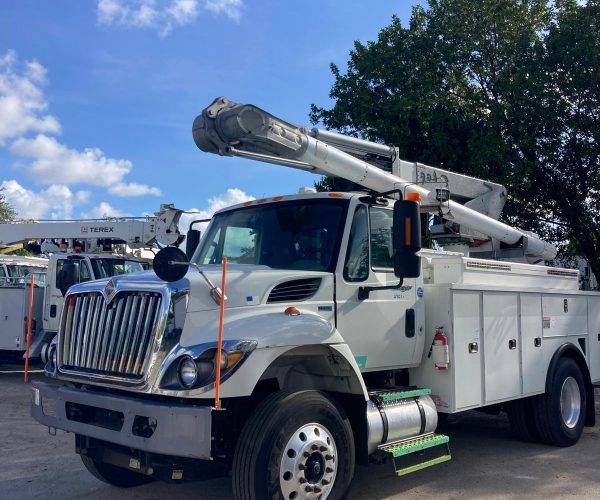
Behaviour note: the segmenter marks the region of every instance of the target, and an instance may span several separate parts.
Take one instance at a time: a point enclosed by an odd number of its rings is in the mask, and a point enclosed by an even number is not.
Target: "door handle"
[[[469,343],[468,347],[469,349],[469,353],[477,353],[478,351],[478,343],[476,342],[471,342],[473,343]]]
[[[405,317],[405,335],[407,338],[411,338],[415,336],[415,313],[414,309],[407,309]]]
[[[534,346],[536,347],[540,347],[542,343],[542,341],[541,337],[536,337],[534,340]]]
[[[508,343],[510,351],[511,350],[516,349],[517,345],[517,343],[516,339],[510,339]]]

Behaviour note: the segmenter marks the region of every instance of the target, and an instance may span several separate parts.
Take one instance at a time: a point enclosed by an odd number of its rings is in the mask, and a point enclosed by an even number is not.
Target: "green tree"
[[[571,0],[549,2],[545,0],[428,0],[428,8],[415,7],[407,28],[394,16],[390,25],[382,29],[376,41],[355,42],[345,73],[331,65],[335,81],[329,94],[335,104],[329,109],[312,105],[310,120],[352,135],[396,145],[403,159],[422,162],[507,185],[509,196],[503,217],[506,222],[539,232],[544,237],[586,256],[596,277],[600,274],[600,0],[590,0],[584,4]],[[333,184],[330,180],[319,187],[330,188]]]
[[[12,221],[17,215],[16,210],[7,202],[5,197],[2,193],[3,189],[0,189],[0,223],[4,223]]]

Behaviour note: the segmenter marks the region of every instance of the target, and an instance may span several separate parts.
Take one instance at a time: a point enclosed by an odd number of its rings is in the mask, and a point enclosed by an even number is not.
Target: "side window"
[[[348,281],[363,281],[367,279],[369,272],[369,247],[367,211],[365,206],[359,206],[356,210],[353,218],[346,255],[344,267],[344,278]]]
[[[78,278],[78,283],[89,281],[92,279],[89,269],[85,262],[77,260],[73,262],[77,266],[78,270],[77,274]],[[56,274],[55,278],[56,282],[55,284],[56,288],[59,288],[59,280],[58,278],[61,273],[63,269],[64,262],[66,262],[66,259],[59,259],[56,263]]]
[[[83,261],[79,263],[79,283],[83,282],[92,280],[91,275],[89,269],[85,262],[83,262]]]
[[[0,267],[0,278],[6,278],[6,273],[3,267],[1,265]]]
[[[373,269],[389,270],[393,268],[393,256],[392,238],[393,210],[385,208],[371,207],[370,211],[371,263]]]
[[[56,261],[56,266],[55,283],[55,287],[58,289],[60,286],[59,281],[59,277],[61,274],[63,270],[63,265],[65,261],[66,260],[60,259]]]

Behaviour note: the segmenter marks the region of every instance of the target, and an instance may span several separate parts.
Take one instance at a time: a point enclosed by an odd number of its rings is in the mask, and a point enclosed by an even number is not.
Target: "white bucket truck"
[[[600,380],[600,294],[577,291],[578,272],[530,264],[554,258],[555,249],[532,234],[500,223],[491,199],[504,195],[501,186],[491,184],[485,193],[477,191],[486,183],[475,181],[472,196],[452,194],[452,174],[398,160],[395,149],[336,134],[294,126],[254,106],[237,104],[219,97],[194,121],[195,142],[203,151],[260,160],[342,177],[363,187],[363,192],[309,193],[251,201],[216,212],[189,264],[179,249],[163,249],[154,260],[156,275],[130,275],[73,286],[68,292],[56,346],[57,356],[46,365],[46,374],[65,382],[62,386],[37,383],[33,389],[32,415],[42,424],[74,433],[77,451],[92,475],[121,488],[159,479],[177,481],[232,472],[233,492],[236,499],[341,499],[350,486],[356,464],[367,465],[371,455],[388,456],[399,476],[450,459],[447,436],[435,433],[439,414],[493,406],[506,410],[519,437],[560,446],[575,445],[585,425],[594,425],[593,382]],[[438,214],[433,237],[463,252],[420,250],[420,211]],[[217,359],[221,277],[223,256],[228,258],[221,357]],[[465,256],[471,248],[505,260],[492,260]],[[218,382],[223,405],[214,401]],[[416,179],[397,175],[411,169]]]

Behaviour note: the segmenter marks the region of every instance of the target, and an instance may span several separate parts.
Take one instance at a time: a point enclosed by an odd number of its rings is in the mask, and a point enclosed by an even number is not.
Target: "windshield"
[[[109,258],[94,258],[90,260],[95,278],[96,279],[110,277],[118,275],[127,274],[144,271],[142,264],[138,261],[132,260]]]
[[[340,199],[314,199],[275,203],[259,206],[253,206],[219,214],[214,217],[200,248],[193,257],[194,262],[200,264],[220,264],[224,255],[230,263],[263,265],[278,269],[289,269],[333,272],[343,229],[348,201]]]

